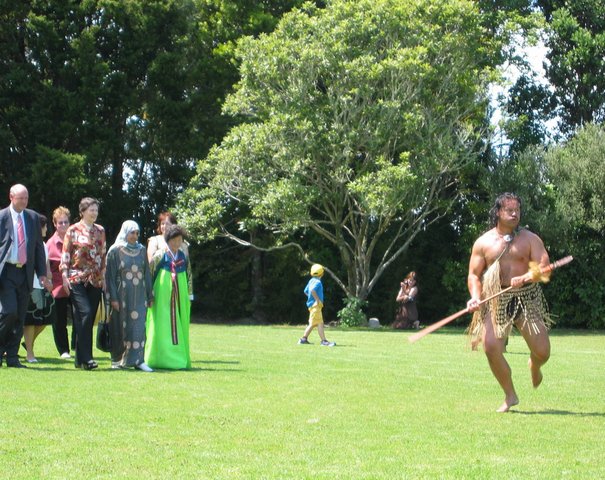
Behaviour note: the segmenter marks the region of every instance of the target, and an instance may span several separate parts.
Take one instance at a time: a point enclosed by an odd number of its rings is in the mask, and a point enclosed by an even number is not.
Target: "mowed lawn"
[[[605,479],[605,336],[603,332],[553,331],[551,361],[544,367],[544,384],[534,391],[527,368],[528,350],[520,336],[511,337],[507,353],[521,403],[509,414],[494,413],[504,398],[481,352],[471,352],[460,329],[441,330],[412,345],[407,342],[409,332],[327,329],[328,338],[337,342],[336,348],[320,347],[315,331],[311,336],[312,346],[295,344],[304,327],[276,326],[238,326],[200,324],[191,326],[193,370],[169,372],[111,371],[107,354],[95,352],[101,368],[91,372],[74,369],[73,364],[57,358],[50,330],[43,332],[35,348],[41,363],[26,370],[0,369],[0,471],[5,479],[165,479],[391,479],[420,478],[467,479]]]

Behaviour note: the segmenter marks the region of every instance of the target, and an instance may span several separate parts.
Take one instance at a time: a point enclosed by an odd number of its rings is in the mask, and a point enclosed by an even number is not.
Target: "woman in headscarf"
[[[189,259],[181,249],[185,235],[184,229],[178,225],[171,225],[166,227],[164,235],[167,245],[167,249],[157,251],[152,259],[151,268],[155,301],[147,314],[147,343],[145,351],[145,360],[151,367],[167,369],[187,369],[191,367],[189,344],[190,306],[193,298],[190,266]]]
[[[111,352],[112,368],[117,369],[131,367],[147,372],[153,371],[144,361],[144,352],[146,337],[145,325],[147,308],[153,304],[153,295],[150,272],[145,247],[138,242],[140,229],[136,222],[129,220],[124,222],[114,244],[110,248],[107,255],[106,280],[107,292],[112,310],[110,325],[112,350]]]

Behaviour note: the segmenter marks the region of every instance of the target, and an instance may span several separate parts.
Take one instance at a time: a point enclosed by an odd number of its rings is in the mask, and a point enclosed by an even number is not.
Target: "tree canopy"
[[[194,162],[220,140],[232,122],[219,114],[223,100],[238,78],[233,54],[236,38],[271,30],[280,16],[302,1],[250,2],[243,0],[88,0],[83,2],[47,0],[6,0],[0,6],[0,183],[5,187],[18,181],[28,184],[33,206],[48,213],[59,204],[75,206],[82,195],[98,196],[103,202],[103,220],[110,230],[120,226],[126,212],[142,221],[142,228],[151,224],[158,211],[172,205],[194,171]]]
[[[273,247],[286,243],[303,249],[294,234],[314,233],[335,247],[344,272],[342,280],[338,275],[339,265],[326,265],[346,295],[365,299],[387,266],[403,253],[417,234],[446,211],[448,197],[444,195],[464,166],[475,158],[485,116],[487,83],[492,81],[497,42],[481,26],[479,13],[472,1],[333,1],[323,10],[310,5],[284,16],[273,33],[240,41],[237,52],[241,62],[241,80],[226,101],[225,112],[243,119],[198,166],[198,172],[184,196],[181,211],[193,232],[218,232],[244,244],[256,244],[250,232],[264,232],[256,246]],[[320,255],[304,252],[321,262]]]
[[[514,152],[520,152],[524,146],[541,144],[546,138],[545,120],[557,120],[557,132],[549,132],[551,137],[569,138],[578,128],[591,122],[599,123],[605,120],[605,26],[604,5],[602,0],[580,0],[572,2],[564,0],[539,0],[535,2],[520,2],[518,10],[525,13],[527,5],[535,7],[543,16],[543,37],[546,50],[544,83],[534,75],[525,71],[511,90],[506,109],[515,120],[509,124],[508,135],[511,139]]]
[[[603,327],[602,272],[603,219],[602,215],[603,17],[603,0],[478,0],[345,1],[261,0],[5,0],[0,3],[0,190],[20,181],[29,187],[31,207],[47,215],[59,204],[75,209],[81,196],[98,196],[102,202],[100,221],[107,229],[110,242],[123,219],[134,218],[141,225],[142,241],[151,233],[158,211],[172,207],[180,197],[180,211],[196,238],[190,252],[200,294],[194,306],[208,316],[265,318],[280,321],[302,321],[307,311],[296,301],[307,269],[300,257],[324,263],[334,277],[326,277],[326,316],[333,318],[341,306],[336,290],[368,301],[367,313],[387,321],[393,315],[395,294],[403,274],[417,269],[421,286],[420,315],[429,322],[459,308],[466,299],[465,279],[470,245],[486,226],[487,210],[497,192],[513,190],[523,196],[523,222],[543,237],[552,257],[573,253],[578,260],[555,277],[545,292],[561,325]],[[548,67],[545,80],[523,75],[508,94],[506,132],[511,149],[495,149],[488,127],[488,86],[498,68],[515,61],[515,47],[538,34],[544,33]],[[553,135],[545,121],[558,117],[560,136]]]

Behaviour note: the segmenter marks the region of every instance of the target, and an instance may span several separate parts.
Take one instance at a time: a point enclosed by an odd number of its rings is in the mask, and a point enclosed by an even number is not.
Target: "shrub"
[[[361,309],[367,305],[367,302],[354,297],[348,297],[345,302],[345,307],[338,312],[337,315],[340,321],[341,325],[351,327],[364,325],[367,321],[366,315]]]

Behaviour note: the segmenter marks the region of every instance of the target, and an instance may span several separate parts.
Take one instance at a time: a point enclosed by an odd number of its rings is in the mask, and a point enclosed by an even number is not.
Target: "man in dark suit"
[[[10,205],[0,211],[0,367],[2,363],[2,356],[5,352],[8,367],[27,368],[19,362],[18,355],[19,343],[23,333],[23,325],[33,284],[34,271],[42,285],[46,285],[46,261],[38,213],[26,208],[28,203],[28,192],[25,186],[18,184],[10,188]]]

